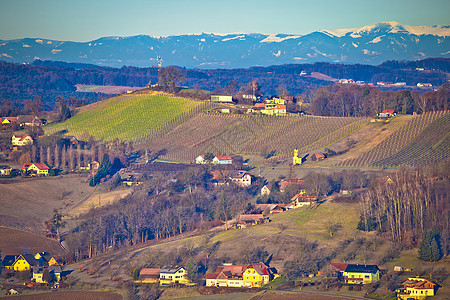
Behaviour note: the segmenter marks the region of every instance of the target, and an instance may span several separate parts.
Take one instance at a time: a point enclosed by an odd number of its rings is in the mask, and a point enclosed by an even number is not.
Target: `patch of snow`
[[[418,52],[418,54],[424,57],[426,57],[426,54],[422,52]]]
[[[47,41],[47,44],[52,44],[52,41]]]
[[[320,32],[329,35],[329,36],[342,37],[348,33],[356,30],[358,28],[349,28],[345,29],[326,30],[322,30],[318,32]]]
[[[170,53],[174,54],[176,51],[177,50],[174,50]]]
[[[365,49],[363,49],[363,53],[366,55],[379,55],[380,53],[378,52]]]
[[[359,45],[353,42],[352,41],[352,45],[356,48],[360,47],[359,46]]]
[[[381,37],[383,37],[386,35],[381,35],[383,36],[379,36],[373,39],[372,41],[368,42],[369,43],[379,43],[381,41]]]
[[[28,44],[23,44],[22,47],[27,48],[32,47],[28,45],[26,45]]]
[[[5,53],[0,54],[5,57],[12,58],[13,58],[13,57]]]
[[[281,52],[279,49],[278,52],[274,53],[271,54],[275,55],[273,56],[280,57],[281,53]]]
[[[353,38],[358,38],[363,37],[361,35],[353,33],[352,33],[349,35]]]
[[[444,53],[441,53],[441,55],[446,55],[450,54],[450,51],[448,51]]]
[[[234,36],[236,37],[222,39],[222,42],[230,41],[231,40],[244,38],[245,40],[245,35],[241,35],[237,36]]]
[[[297,61],[300,60],[306,60],[306,58],[298,57],[296,57],[292,58]]]
[[[282,42],[286,40],[292,39],[296,39],[302,36],[292,36],[282,37],[277,37],[277,35],[273,34],[271,34],[264,39],[259,42],[261,43],[265,43],[278,42]]]
[[[62,51],[63,50],[56,49],[54,49],[50,52],[53,54],[55,54]]]
[[[36,56],[35,55],[34,60],[40,60],[40,58]]]
[[[301,41],[296,45],[300,45],[302,42]]]
[[[150,50],[154,50],[153,45],[151,48],[150,46]]]
[[[207,41],[203,38],[199,41],[203,42]]]
[[[102,43],[98,43],[98,45],[102,45]]]
[[[35,42],[41,44],[43,44],[43,40],[39,39],[36,39]]]

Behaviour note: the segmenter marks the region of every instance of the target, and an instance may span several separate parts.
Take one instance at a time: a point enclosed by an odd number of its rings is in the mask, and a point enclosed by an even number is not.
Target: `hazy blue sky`
[[[70,0],[0,0],[0,39],[11,39],[27,37],[80,41],[89,41],[107,35],[128,36],[141,34],[156,35],[168,35],[190,33],[213,32],[221,33],[236,32],[306,34],[317,30],[359,27],[384,21],[395,21],[409,25],[431,25],[450,24],[450,0],[307,0],[186,0]]]

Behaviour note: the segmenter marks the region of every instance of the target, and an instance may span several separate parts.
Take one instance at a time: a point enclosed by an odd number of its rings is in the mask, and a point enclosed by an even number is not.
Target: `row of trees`
[[[446,110],[450,109],[450,84],[445,84],[436,91],[432,91],[422,94],[406,90],[393,92],[389,91],[381,91],[375,87],[352,85],[348,86],[340,85],[332,85],[320,88],[315,92],[311,98],[311,112],[316,115],[349,117],[347,116],[373,116],[385,109],[395,109],[398,113],[411,114],[414,112],[421,113],[429,111]]]

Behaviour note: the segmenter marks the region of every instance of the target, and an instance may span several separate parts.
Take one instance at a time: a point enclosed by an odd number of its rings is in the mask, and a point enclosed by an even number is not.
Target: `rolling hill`
[[[183,121],[192,114],[200,111],[207,106],[201,102],[175,97],[160,93],[153,94],[123,95],[90,105],[84,107],[73,117],[64,123],[51,125],[45,128],[45,133],[50,134],[59,131],[63,131],[80,139],[86,140],[90,134],[96,139],[101,139],[106,141],[115,139],[126,140],[131,140],[144,139],[157,132],[171,127]]]
[[[196,101],[160,93],[150,94],[127,94],[82,107],[75,116],[63,123],[45,126],[46,135],[61,131],[85,141],[91,134],[94,138],[107,141],[115,139],[133,141],[137,148],[163,152],[162,158],[183,162],[192,162],[197,156],[211,152],[217,155],[241,154],[248,155],[259,155],[274,152],[276,161],[289,161],[294,149],[299,149],[299,153],[303,155],[328,147],[337,151],[345,150],[345,141],[364,132],[365,140],[358,140],[359,149],[367,145],[366,149],[359,152],[349,151],[350,155],[333,157],[333,165],[343,167],[371,167],[380,168],[404,165],[415,166],[445,158],[449,155],[449,121],[450,115],[448,111],[430,112],[415,116],[399,116],[387,123],[370,123],[368,118],[304,116],[289,115],[280,116],[229,114],[206,112],[215,106],[207,102]]]

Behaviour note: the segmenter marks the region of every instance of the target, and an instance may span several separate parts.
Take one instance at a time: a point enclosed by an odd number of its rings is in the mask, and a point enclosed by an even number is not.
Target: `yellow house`
[[[15,146],[21,146],[29,144],[33,144],[33,140],[31,136],[29,135],[13,135],[12,138],[12,145]]]
[[[378,281],[380,277],[379,274],[379,268],[375,265],[367,265],[353,264],[349,264],[346,268],[344,274],[345,282],[351,284],[369,284],[373,282]]]
[[[427,296],[434,296],[436,291],[437,285],[430,281],[422,278],[410,278],[402,284],[404,288],[397,290],[397,298],[401,300],[412,299],[420,299],[418,300],[426,299]]]
[[[40,176],[48,176],[48,172],[50,168],[44,163],[25,163],[22,168],[22,171],[25,172],[29,172],[32,174],[34,174]]]
[[[160,285],[181,284],[188,285],[192,284],[190,280],[187,277],[187,273],[184,267],[180,266],[170,267],[172,266],[167,267],[165,266],[159,271],[160,277],[159,276]]]
[[[43,279],[43,277],[44,272],[47,268],[53,280],[57,282],[60,281],[61,277],[61,273],[62,271],[60,266],[54,266],[46,268],[40,267],[33,267],[33,280],[37,283],[46,283],[48,282]]]
[[[280,275],[274,273],[272,269],[271,269],[263,263],[259,263],[251,264],[245,270],[243,274],[244,286],[249,287],[261,287],[269,282]]]
[[[50,253],[46,252],[38,252],[34,257],[34,258],[42,263],[45,263],[49,265],[47,266],[51,266],[58,265],[58,263],[57,261]]]
[[[12,269],[16,271],[24,271],[31,270],[32,266],[37,266],[39,262],[35,259],[33,255],[29,254],[25,254],[23,255],[18,255],[15,260],[15,261],[12,266]]]

